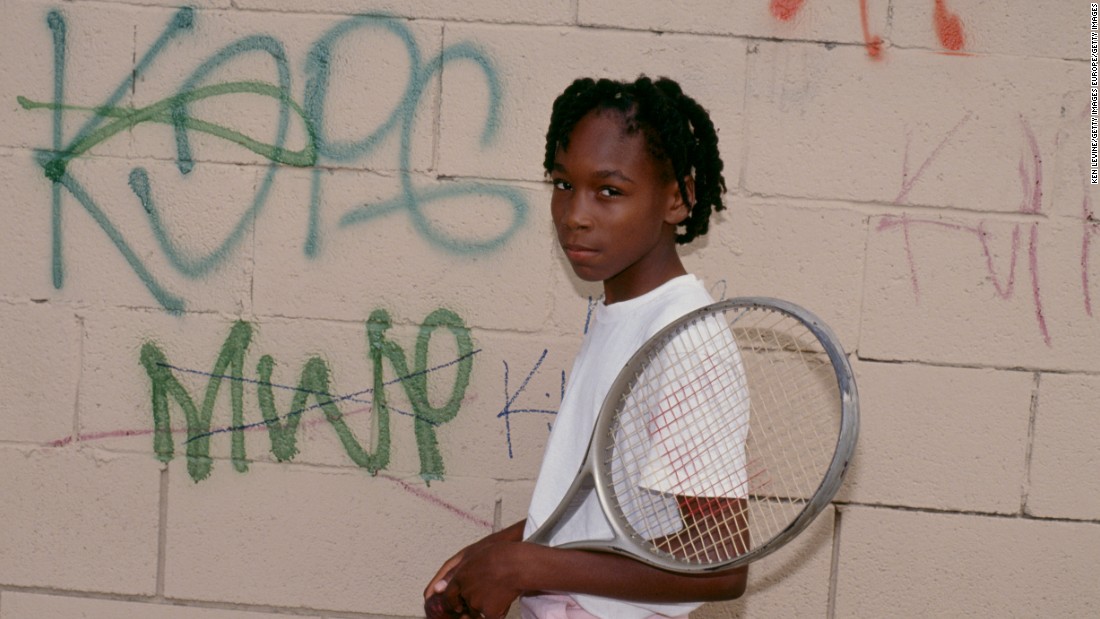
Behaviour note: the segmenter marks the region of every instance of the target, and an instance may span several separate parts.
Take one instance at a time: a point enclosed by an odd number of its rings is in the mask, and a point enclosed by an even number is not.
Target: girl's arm
[[[454,566],[445,588],[445,606],[454,609],[467,607],[475,618],[481,612],[488,618],[503,617],[514,600],[521,595],[542,592],[567,592],[644,602],[697,602],[732,599],[744,594],[747,578],[747,566],[715,573],[686,575],[668,572],[625,556],[580,550],[564,550],[518,541],[503,541],[468,550]]]

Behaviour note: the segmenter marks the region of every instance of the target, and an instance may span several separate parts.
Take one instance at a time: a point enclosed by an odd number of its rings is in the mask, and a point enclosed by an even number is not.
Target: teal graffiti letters
[[[124,235],[100,203],[70,171],[70,163],[105,142],[148,123],[171,126],[175,140],[174,160],[181,176],[191,174],[197,164],[191,138],[195,131],[233,143],[269,160],[244,212],[224,229],[211,232],[217,236],[204,252],[191,252],[179,242],[188,234],[168,228],[163,210],[165,178],[157,181],[145,167],[132,167],[128,173],[129,186],[147,218],[155,243],[171,269],[188,279],[201,279],[232,260],[271,196],[276,174],[284,165],[313,168],[303,249],[306,259],[318,256],[324,234],[321,225],[323,168],[364,158],[389,136],[398,137],[397,195],[375,203],[354,205],[336,219],[338,230],[362,229],[362,224],[395,212],[407,213],[417,234],[435,248],[459,255],[495,251],[504,245],[526,222],[528,203],[522,192],[511,186],[453,179],[437,185],[419,186],[412,173],[412,131],[429,85],[438,82],[444,67],[453,63],[471,64],[483,75],[490,99],[481,134],[482,149],[494,139],[501,124],[502,85],[490,58],[472,43],[449,44],[437,54],[425,58],[407,22],[383,15],[357,15],[339,22],[312,42],[305,64],[306,82],[301,106],[292,99],[292,73],[284,45],[272,35],[246,35],[212,52],[183,80],[173,94],[141,108],[119,104],[155,62],[166,62],[173,44],[196,30],[199,13],[191,8],[180,8],[100,105],[77,105],[66,102],[66,62],[70,46],[64,13],[51,9],[46,18],[53,45],[53,101],[41,102],[18,96],[18,104],[27,110],[49,110],[52,114],[51,146],[34,154],[51,186],[51,231],[52,283],[58,290],[65,286],[65,248],[62,233],[64,191],[86,210],[159,305],[175,314],[186,310],[186,298],[168,288],[163,275],[150,268],[146,251]],[[379,125],[358,139],[341,139],[328,133],[325,122],[334,53],[351,36],[396,36],[410,62],[405,88],[394,107]],[[270,100],[278,106],[270,142],[192,115],[193,103],[218,97],[244,95]],[[503,230],[472,238],[455,234],[426,214],[425,206],[472,197],[506,203],[511,214],[502,221]],[[271,60],[277,73],[276,83],[254,80],[207,83],[220,68],[252,54]],[[63,129],[67,113],[87,116],[75,134],[67,141]],[[292,148],[286,143],[294,122],[303,128],[304,144]]]

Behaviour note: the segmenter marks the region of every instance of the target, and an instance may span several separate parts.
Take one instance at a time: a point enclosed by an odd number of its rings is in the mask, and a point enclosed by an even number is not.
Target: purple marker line
[[[368,405],[342,414],[346,417],[370,410],[371,400],[356,399],[361,395],[373,392],[373,387],[342,396],[310,390],[304,390],[297,387],[266,382],[248,378],[216,374],[164,364],[159,364],[174,371],[189,373],[215,378],[230,380],[294,391],[302,391],[318,396],[328,397],[333,402],[348,400]],[[122,429],[118,430],[80,434],[76,436],[76,441],[85,441],[134,436],[143,436],[153,434],[155,429]],[[383,384],[387,386],[399,383],[422,374],[426,374],[452,366],[481,351],[477,349],[455,359],[424,370],[396,378]],[[249,431],[267,427],[267,420],[238,426],[225,426],[188,439],[187,443],[206,436],[237,430]],[[62,447],[75,441],[71,436],[47,442],[46,447]],[[277,417],[281,420],[319,408],[320,404],[315,405]],[[414,413],[395,408],[391,406],[389,410],[405,416],[416,417]],[[307,427],[327,421],[321,418],[307,422]],[[187,433],[187,428],[172,428],[172,434]],[[429,423],[434,423],[429,420],[424,420]]]

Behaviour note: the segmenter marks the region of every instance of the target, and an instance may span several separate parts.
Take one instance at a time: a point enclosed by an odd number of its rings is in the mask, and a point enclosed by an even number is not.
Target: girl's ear
[[[673,199],[665,221],[670,224],[677,225],[681,223],[687,219],[695,202],[695,187],[693,175],[686,175],[683,180],[684,192],[687,196],[688,202],[685,204],[684,197],[679,188],[679,183],[673,182],[672,185]]]

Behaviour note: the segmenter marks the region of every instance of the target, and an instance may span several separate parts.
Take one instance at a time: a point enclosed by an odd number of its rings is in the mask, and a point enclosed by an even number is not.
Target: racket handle
[[[424,607],[426,619],[458,619],[462,615],[448,608],[445,607],[443,593],[435,593],[428,597],[425,601]]]

